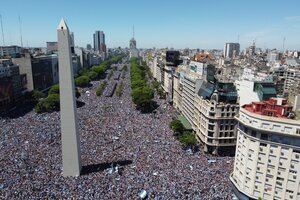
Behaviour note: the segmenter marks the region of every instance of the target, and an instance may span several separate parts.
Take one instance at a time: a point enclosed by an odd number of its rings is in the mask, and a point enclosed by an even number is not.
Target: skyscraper
[[[71,53],[75,53],[74,49],[75,45],[74,38],[74,34],[72,31],[70,34],[70,43]]]
[[[106,52],[105,37],[105,35],[103,31],[95,31],[94,36],[94,50],[100,53],[105,52]]]
[[[69,30],[64,20],[62,19],[59,25],[57,30],[58,38],[58,47],[59,69],[60,98],[61,129],[62,147],[63,174],[65,176],[79,176],[81,169],[81,161],[80,142],[78,132],[78,124],[76,106],[75,94],[74,89],[74,77],[71,57],[70,40]]]
[[[224,48],[224,58],[234,58],[239,55],[240,51],[240,44],[238,43],[225,43]]]

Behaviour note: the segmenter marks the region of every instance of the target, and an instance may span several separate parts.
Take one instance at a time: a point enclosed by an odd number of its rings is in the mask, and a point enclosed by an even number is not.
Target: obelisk
[[[59,24],[57,31],[58,37],[58,51],[59,73],[60,99],[61,130],[62,148],[63,174],[63,176],[79,176],[81,169],[81,161],[80,140],[78,132],[78,125],[76,105],[74,79],[72,63],[71,57],[70,38],[69,31],[68,27],[63,19]]]

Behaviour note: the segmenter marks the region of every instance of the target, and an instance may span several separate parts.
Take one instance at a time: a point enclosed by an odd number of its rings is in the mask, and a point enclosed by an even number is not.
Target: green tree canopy
[[[75,85],[79,87],[86,87],[90,84],[90,80],[88,76],[82,75],[84,76],[81,76],[75,79]]]
[[[187,131],[183,132],[185,133],[179,135],[178,138],[178,139],[183,145],[188,146],[195,146],[197,143],[198,142],[196,138],[195,137],[194,133]]]
[[[172,121],[171,120],[170,127],[175,133],[175,134],[179,134],[183,132],[184,131],[184,127],[180,120],[176,119]]]

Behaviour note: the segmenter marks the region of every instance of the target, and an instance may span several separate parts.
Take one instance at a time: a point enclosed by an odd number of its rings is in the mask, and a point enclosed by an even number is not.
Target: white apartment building
[[[276,199],[281,200],[283,199],[300,200],[300,121],[293,120],[290,112],[293,107],[288,105],[286,100],[281,98],[272,98],[268,101],[262,102],[255,102],[243,106],[240,110],[239,115],[235,117],[238,121],[237,136],[236,152],[233,172],[230,177],[234,191],[238,198],[243,200],[252,199]]]
[[[300,78],[300,69],[296,69],[288,68],[285,73],[284,91],[286,93],[288,93],[294,84],[295,80],[299,80]]]

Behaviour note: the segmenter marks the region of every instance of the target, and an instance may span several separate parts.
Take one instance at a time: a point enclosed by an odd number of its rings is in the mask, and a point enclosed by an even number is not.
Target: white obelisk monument
[[[57,31],[58,37],[58,50],[59,72],[60,99],[61,128],[62,148],[63,174],[63,176],[79,176],[81,169],[81,161],[80,140],[78,132],[78,125],[75,94],[74,78],[71,57],[70,39],[69,30],[63,18],[59,24]]]

